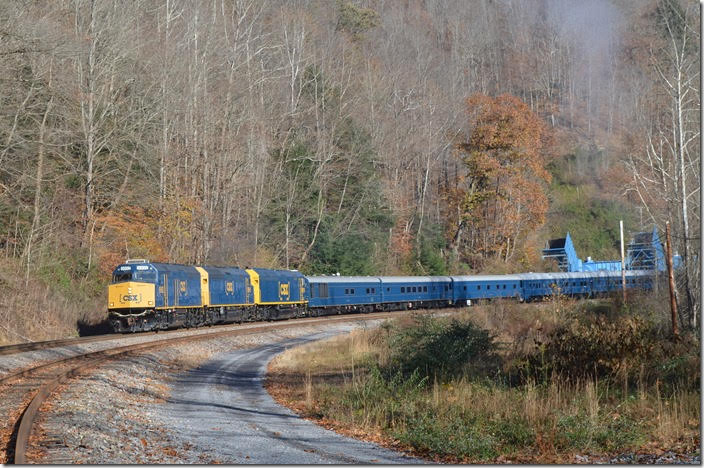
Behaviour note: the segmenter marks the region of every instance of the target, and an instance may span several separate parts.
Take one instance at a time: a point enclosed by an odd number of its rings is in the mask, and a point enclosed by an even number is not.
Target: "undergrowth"
[[[569,453],[610,453],[658,447],[693,452],[699,444],[698,431],[700,416],[698,339],[689,335],[676,342],[671,340],[657,319],[596,301],[580,306],[594,309],[591,314],[576,314],[565,305],[545,304],[537,306],[513,305],[496,316],[496,304],[473,308],[453,318],[435,318],[419,315],[401,322],[386,323],[378,329],[355,333],[353,337],[291,351],[282,367],[307,375],[307,411],[310,416],[334,419],[342,424],[382,433],[428,456],[457,462],[488,461],[506,456],[525,461],[526,456],[545,461],[566,460]],[[310,357],[327,355],[325,364]]]

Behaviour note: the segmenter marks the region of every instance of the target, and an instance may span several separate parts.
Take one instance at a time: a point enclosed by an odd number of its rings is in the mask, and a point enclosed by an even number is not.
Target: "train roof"
[[[126,271],[128,270],[135,271],[151,269],[155,269],[160,272],[165,272],[182,271],[187,270],[192,271],[196,269],[193,265],[189,265],[170,263],[165,263],[144,261],[142,262],[130,261],[130,262],[121,264],[115,267],[114,271]]]
[[[366,282],[371,283],[379,283],[380,281],[379,277],[367,276],[307,276],[308,281],[311,283],[362,283]]]
[[[467,282],[472,281],[518,281],[522,278],[518,275],[463,275],[461,276],[453,276],[451,277],[453,281]]]
[[[387,283],[417,283],[440,282],[449,282],[451,281],[450,277],[444,276],[382,276],[378,278],[380,278],[382,282]]]
[[[600,271],[584,272],[561,272],[539,273],[523,273],[516,275],[525,280],[556,279],[579,279],[599,277],[621,277],[621,271],[616,271],[598,270]],[[626,270],[626,276],[648,276],[653,274],[653,272],[648,270]]]

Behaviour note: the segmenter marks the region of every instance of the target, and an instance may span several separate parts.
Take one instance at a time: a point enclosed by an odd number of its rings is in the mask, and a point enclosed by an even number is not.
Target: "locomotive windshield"
[[[156,282],[156,272],[150,269],[146,270],[140,270],[132,271],[130,267],[122,267],[113,273],[112,280],[112,284],[131,281],[139,282],[154,283]]]
[[[131,271],[121,272],[121,271],[113,274],[112,281],[113,285],[115,283],[126,282],[131,280],[132,276],[132,272]]]

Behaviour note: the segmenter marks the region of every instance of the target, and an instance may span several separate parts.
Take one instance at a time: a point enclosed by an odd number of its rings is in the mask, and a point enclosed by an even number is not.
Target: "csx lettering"
[[[135,302],[139,301],[138,295],[136,294],[132,295],[124,295],[122,298],[123,302]]]

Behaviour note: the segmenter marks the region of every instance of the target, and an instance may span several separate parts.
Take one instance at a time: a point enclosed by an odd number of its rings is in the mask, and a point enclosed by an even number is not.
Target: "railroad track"
[[[144,332],[137,334],[122,335],[114,334],[88,336],[56,340],[22,343],[4,346],[0,346],[0,356],[16,354],[25,352],[49,349],[66,346],[81,345],[90,343],[114,340],[121,336],[130,337],[136,336],[138,337],[155,335],[156,334],[165,334],[183,332],[181,328],[176,330],[153,332]]]
[[[14,397],[16,402],[14,411],[10,411],[15,417],[8,414],[8,423],[4,431],[12,431],[9,435],[5,434],[0,440],[6,440],[6,463],[27,464],[27,452],[30,447],[30,437],[41,407],[60,385],[80,375],[90,369],[103,364],[118,357],[188,342],[226,337],[249,335],[291,328],[329,323],[362,321],[394,317],[395,312],[365,314],[298,319],[291,321],[262,324],[245,328],[241,327],[190,335],[159,339],[151,341],[123,346],[119,346],[52,361],[10,373],[0,378],[0,388],[4,388],[12,382],[19,379],[20,383],[9,388],[15,389],[14,395],[10,395],[8,391],[3,391],[3,399]]]

